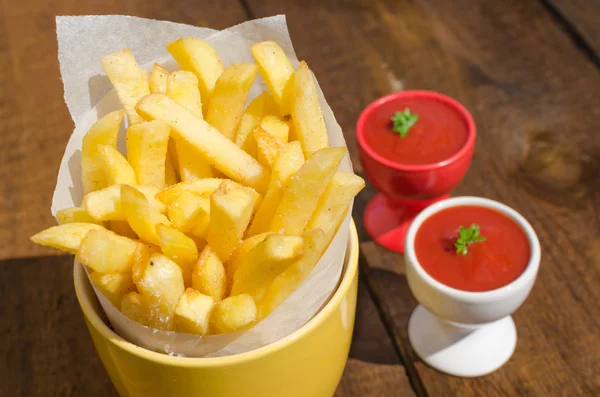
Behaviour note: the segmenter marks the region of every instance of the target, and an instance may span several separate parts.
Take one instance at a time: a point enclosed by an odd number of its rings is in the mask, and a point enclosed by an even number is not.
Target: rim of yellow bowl
[[[170,356],[166,354],[152,351],[134,344],[125,340],[108,327],[93,307],[90,294],[84,290],[85,286],[81,285],[83,279],[89,283],[86,278],[82,277],[83,269],[75,261],[74,272],[74,281],[77,298],[84,313],[90,323],[107,341],[128,352],[139,357],[165,365],[192,367],[212,367],[222,365],[229,365],[242,363],[250,360],[254,360],[283,349],[297,339],[314,331],[338,307],[351,285],[358,266],[358,257],[359,245],[356,227],[353,220],[351,219],[348,242],[349,246],[343,271],[342,279],[334,294],[321,310],[301,328],[289,335],[279,340],[254,350],[247,352],[224,357],[211,357],[207,358]]]

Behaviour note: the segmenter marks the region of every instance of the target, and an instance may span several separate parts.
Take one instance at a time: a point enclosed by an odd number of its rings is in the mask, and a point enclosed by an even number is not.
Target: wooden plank
[[[589,48],[593,51],[596,60],[600,60],[600,28],[597,23],[600,19],[600,8],[597,2],[586,0],[541,0],[557,18],[565,22],[565,28],[581,38],[583,42],[579,41],[578,45]]]
[[[409,2],[381,1],[376,2],[342,1],[312,3],[309,10],[305,4],[282,4],[276,0],[250,0],[249,9],[257,17],[283,12],[287,14],[293,41],[300,57],[308,59],[344,131],[358,171],[353,135],[355,121],[363,107],[375,98],[401,88],[431,89],[449,94],[462,102],[472,111],[478,126],[479,135],[472,167],[455,194],[478,195],[502,201],[516,209],[529,219],[538,233],[543,246],[543,261],[537,284],[528,300],[515,315],[520,342],[512,360],[501,370],[487,377],[469,380],[444,376],[414,360],[420,376],[430,395],[476,396],[549,395],[589,396],[600,394],[600,338],[598,334],[600,265],[600,193],[599,178],[600,140],[596,137],[600,124],[600,77],[595,67],[579,50],[538,2],[520,2],[417,0]],[[408,317],[415,302],[410,300],[400,256],[389,253],[366,240],[363,232],[362,252],[377,269],[368,274],[380,293],[379,299],[405,349],[410,349],[405,336]],[[360,204],[356,206],[355,219],[361,220]],[[365,191],[360,200],[368,199]]]
[[[6,358],[0,362],[0,370],[3,380],[0,384],[0,395],[7,396],[116,396],[117,394],[96,353],[76,298],[72,281],[72,256],[30,258],[0,262],[2,273],[0,280],[0,296],[3,320],[0,324],[0,356]]]
[[[23,396],[117,396],[115,391],[95,351],[83,319],[72,284],[72,256],[54,256],[0,261],[3,276],[0,280],[0,297],[4,321],[0,322],[0,356],[10,358],[0,362],[0,368],[4,381],[0,383],[0,395]],[[407,379],[364,283],[360,281],[355,333],[351,347],[350,358],[336,396],[340,397],[387,396],[414,397]]]
[[[152,1],[73,1],[47,2],[36,0],[24,0],[19,2],[5,1],[0,3],[0,111],[3,120],[0,126],[0,175],[1,183],[0,218],[0,258],[48,254],[57,252],[29,243],[28,237],[41,229],[55,224],[49,210],[54,186],[63,149],[73,129],[73,125],[63,100],[63,89],[58,68],[55,23],[55,15],[120,14],[167,20],[221,29],[245,21],[246,14],[237,0],[195,2],[191,0],[176,2],[166,0]]]
[[[404,369],[395,353],[394,348],[370,296],[367,287],[361,279],[359,286],[355,328],[350,353],[350,357],[346,366],[343,377],[336,393],[336,397],[364,396],[383,397],[392,396],[404,397],[415,396],[407,377]]]

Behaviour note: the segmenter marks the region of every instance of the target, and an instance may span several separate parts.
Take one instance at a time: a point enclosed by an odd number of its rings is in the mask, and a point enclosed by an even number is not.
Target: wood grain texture
[[[62,153],[73,128],[73,124],[63,100],[63,89],[58,67],[55,22],[55,15],[114,14],[135,15],[141,17],[160,19],[221,29],[244,21],[247,16],[237,0],[206,1],[200,6],[197,2],[189,0],[174,2],[165,0],[151,1],[72,1],[48,2],[36,0],[26,0],[15,2],[5,0],[0,2],[0,116],[2,120],[0,124],[0,240],[0,258],[59,253],[30,243],[27,237],[42,229],[56,224],[50,213],[50,204]]]
[[[0,324],[0,358],[0,370],[3,380],[0,384],[0,396],[113,396],[117,395],[95,351],[76,298],[72,282],[72,256],[53,256],[46,257],[17,259],[0,262],[3,275],[0,279],[0,297],[2,317]],[[335,397],[391,396],[408,397],[414,396],[407,379],[364,283],[360,282],[355,331],[348,364]]]
[[[584,0],[541,0],[545,3],[561,16],[570,26],[574,31],[578,33],[594,52],[597,58],[600,53],[600,27],[598,23],[600,19],[600,9],[599,5],[596,1]]]
[[[543,259],[538,281],[529,298],[515,316],[520,339],[515,355],[505,367],[490,376],[472,380],[447,377],[432,370],[415,360],[421,378],[430,396],[537,396],[587,396],[600,394],[599,286],[600,280],[600,177],[599,172],[600,144],[596,131],[600,128],[600,75],[594,64],[578,49],[540,3],[513,1],[448,2],[441,0],[390,1],[348,1],[281,3],[275,0],[249,0],[249,9],[258,17],[286,11],[293,41],[300,58],[306,58],[316,75],[346,135],[350,149],[354,150],[354,124],[362,108],[375,98],[401,88],[431,89],[454,96],[472,111],[478,127],[478,138],[472,168],[454,194],[484,196],[509,204],[529,219],[538,233],[543,246]],[[361,249],[374,270],[368,274],[381,295],[382,308],[394,320],[392,325],[407,349],[406,326],[410,312],[416,303],[410,299],[400,255],[391,254],[369,242],[363,231]],[[358,221],[362,215],[360,203],[354,211]],[[363,201],[369,198],[369,190],[360,195]],[[355,169],[361,170],[354,152]]]

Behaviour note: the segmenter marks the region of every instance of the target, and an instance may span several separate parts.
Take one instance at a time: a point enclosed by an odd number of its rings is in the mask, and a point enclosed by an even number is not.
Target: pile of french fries
[[[105,115],[92,126],[83,139],[81,160],[82,182],[85,194],[80,206],[57,212],[58,225],[34,235],[31,241],[73,253],[87,268],[94,286],[121,312],[138,323],[158,329],[206,335],[224,333],[247,329],[269,314],[303,282],[326,250],[347,212],[353,198],[364,186],[364,181],[355,174],[337,171],[346,148],[330,146],[313,76],[305,61],[295,70],[280,47],[273,41],[257,43],[251,49],[256,63],[237,62],[225,68],[214,48],[199,38],[181,38],[166,47],[182,69],[171,73],[156,63],[149,74],[140,68],[128,48],[102,58],[103,66],[124,108]],[[259,72],[268,89],[246,105],[249,91]],[[117,150],[117,137],[125,113],[130,124],[126,132],[126,156]]]

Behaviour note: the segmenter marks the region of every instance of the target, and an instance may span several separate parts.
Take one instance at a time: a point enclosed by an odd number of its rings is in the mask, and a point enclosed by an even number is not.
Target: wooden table
[[[440,91],[458,99],[474,114],[479,134],[472,167],[455,194],[483,196],[502,201],[525,215],[537,231],[543,246],[543,259],[538,281],[525,305],[514,315],[520,339],[514,357],[501,370],[479,379],[461,379],[443,375],[422,364],[411,350],[406,333],[408,316],[416,304],[407,287],[402,258],[375,245],[360,226],[363,208],[374,192],[369,185],[357,199],[354,215],[360,230],[362,276],[354,341],[346,371],[335,396],[600,396],[600,125],[600,7],[587,0],[509,0],[501,1],[389,0],[289,1],[273,0],[95,1],[65,0],[52,3],[38,0],[2,1],[0,19],[0,187],[0,254],[2,275],[0,279],[0,396],[104,396],[116,394],[94,351],[72,289],[71,259],[27,242],[31,234],[54,223],[48,209],[62,151],[73,127],[63,100],[56,56],[54,15],[70,14],[124,14],[222,28],[253,18],[285,13],[297,52],[312,67],[346,135],[356,171],[361,174],[354,137],[354,125],[360,111],[373,99],[396,90],[420,88]]]

